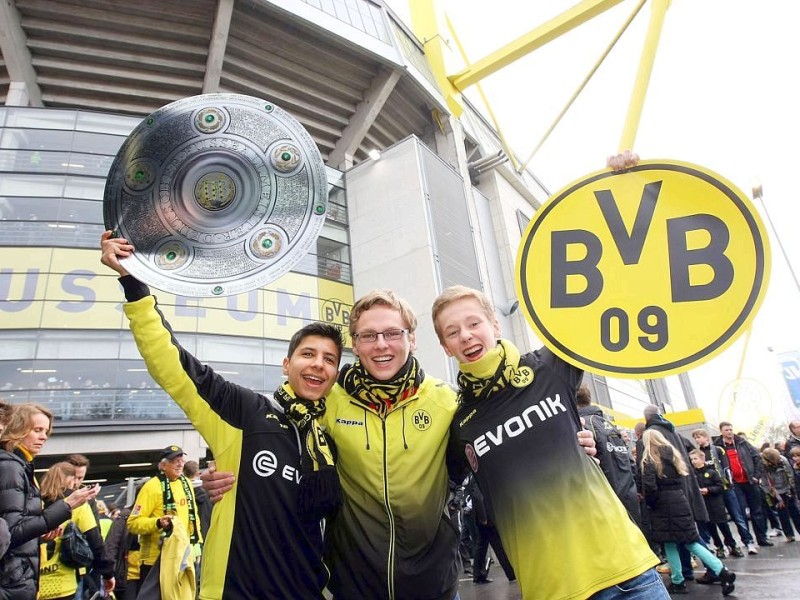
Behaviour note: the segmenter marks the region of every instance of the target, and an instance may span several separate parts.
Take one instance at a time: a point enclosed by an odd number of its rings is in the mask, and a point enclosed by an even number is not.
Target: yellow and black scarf
[[[301,476],[298,500],[301,517],[310,520],[319,520],[339,506],[341,499],[340,486],[329,438],[320,425],[318,420],[325,412],[326,408],[324,398],[314,402],[298,397],[287,382],[276,390],[274,395],[286,415],[298,429],[300,435],[302,448],[301,457]]]
[[[407,361],[394,378],[388,381],[377,381],[366,371],[360,361],[356,361],[353,365],[345,365],[340,372],[339,383],[349,395],[364,405],[377,412],[383,418],[394,405],[415,394],[425,376],[414,355],[410,355]]]
[[[519,350],[510,342],[506,340],[499,340],[496,346],[477,361],[469,363],[459,363],[459,372],[457,380],[460,394],[459,398],[463,402],[481,401],[504,388],[517,371],[520,359]]]

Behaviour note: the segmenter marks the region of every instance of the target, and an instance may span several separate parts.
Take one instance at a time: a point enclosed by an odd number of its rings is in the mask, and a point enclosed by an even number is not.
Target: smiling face
[[[440,310],[436,317],[436,329],[441,332],[441,338],[443,347],[448,356],[453,356],[461,363],[469,363],[477,361],[496,346],[500,333],[500,326],[496,318],[489,316],[479,302],[474,298],[461,298],[450,303]]]
[[[288,382],[294,392],[297,396],[310,401],[317,401],[325,396],[336,381],[339,361],[339,350],[334,341],[329,338],[315,335],[308,335],[302,339],[290,357],[284,358],[283,363],[283,374],[287,376]]]
[[[180,455],[171,459],[163,460],[161,464],[162,469],[170,481],[175,481],[180,477],[183,471],[183,467],[186,461],[185,455]]]
[[[31,428],[24,438],[20,441],[20,445],[30,454],[34,456],[38,455],[47,439],[50,426],[50,420],[45,414],[37,413],[31,416]]]
[[[416,348],[415,332],[408,332],[401,335],[399,339],[388,342],[383,335],[378,335],[374,342],[366,342],[359,339],[359,335],[365,333],[381,333],[391,330],[410,330],[409,324],[405,322],[399,310],[383,305],[377,304],[361,313],[356,324],[355,338],[353,351],[371,377],[379,381],[387,381],[392,379],[405,365],[411,352]]]

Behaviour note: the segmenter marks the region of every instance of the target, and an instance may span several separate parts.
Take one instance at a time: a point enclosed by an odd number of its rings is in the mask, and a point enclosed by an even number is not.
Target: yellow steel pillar
[[[639,124],[658,45],[665,16],[671,0],[652,0],[652,11],[648,31],[630,101],[627,116],[619,146],[620,152],[633,148]]]
[[[463,111],[463,105],[460,92],[450,81],[447,76],[448,65],[452,60],[451,55],[452,51],[441,34],[447,30],[444,14],[441,11],[436,0],[409,0],[409,6],[411,13],[412,26],[414,33],[423,43],[424,51],[450,111],[455,117],[460,117]]]

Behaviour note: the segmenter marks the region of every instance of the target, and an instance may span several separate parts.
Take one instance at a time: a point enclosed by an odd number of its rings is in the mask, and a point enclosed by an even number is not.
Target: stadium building
[[[550,193],[530,171],[517,174],[496,132],[467,100],[457,117],[441,92],[422,43],[381,0],[141,0],[135,3],[100,0],[10,0],[0,5],[0,395],[8,402],[40,402],[56,414],[56,433],[40,463],[77,450],[93,458],[90,478],[114,480],[154,473],[158,448],[177,442],[194,458],[205,456],[206,446],[181,413],[149,377],[135,347],[120,308],[122,294],[113,273],[98,263],[105,179],[117,151],[130,132],[150,113],[177,99],[210,92],[237,93],[268,99],[295,117],[313,137],[326,164],[329,195],[327,218],[314,250],[284,276],[260,290],[224,298],[188,298],[155,291],[179,339],[191,352],[233,381],[269,393],[281,382],[281,363],[290,334],[310,319],[345,324],[353,299],[373,288],[391,287],[417,307],[420,319],[417,354],[427,371],[452,382],[457,368],[441,351],[428,315],[432,301],[443,288],[456,283],[481,288],[494,299],[505,335],[525,350],[539,345],[515,302],[514,263],[523,228]],[[647,382],[590,376],[595,399],[621,417],[639,418],[643,404],[656,401],[671,412],[696,408],[688,378],[676,376]]]

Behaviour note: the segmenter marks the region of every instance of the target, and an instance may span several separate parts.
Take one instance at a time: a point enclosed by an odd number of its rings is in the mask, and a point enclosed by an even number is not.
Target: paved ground
[[[729,558],[724,560],[727,567],[737,573],[736,589],[732,595],[728,596],[731,600],[786,600],[800,597],[800,542],[786,543],[773,537],[774,547],[760,549],[760,554],[739,559]],[[517,584],[508,582],[500,568],[494,563],[489,574],[494,583],[479,585],[473,584],[470,576],[462,579],[460,587],[461,600],[521,600],[521,594]],[[689,595],[673,596],[689,600],[705,598],[722,598],[719,585],[701,585],[689,582]],[[702,567],[694,573],[699,576],[705,571]],[[546,598],[534,598],[527,600],[550,600]],[[667,575],[664,583],[668,583]]]

